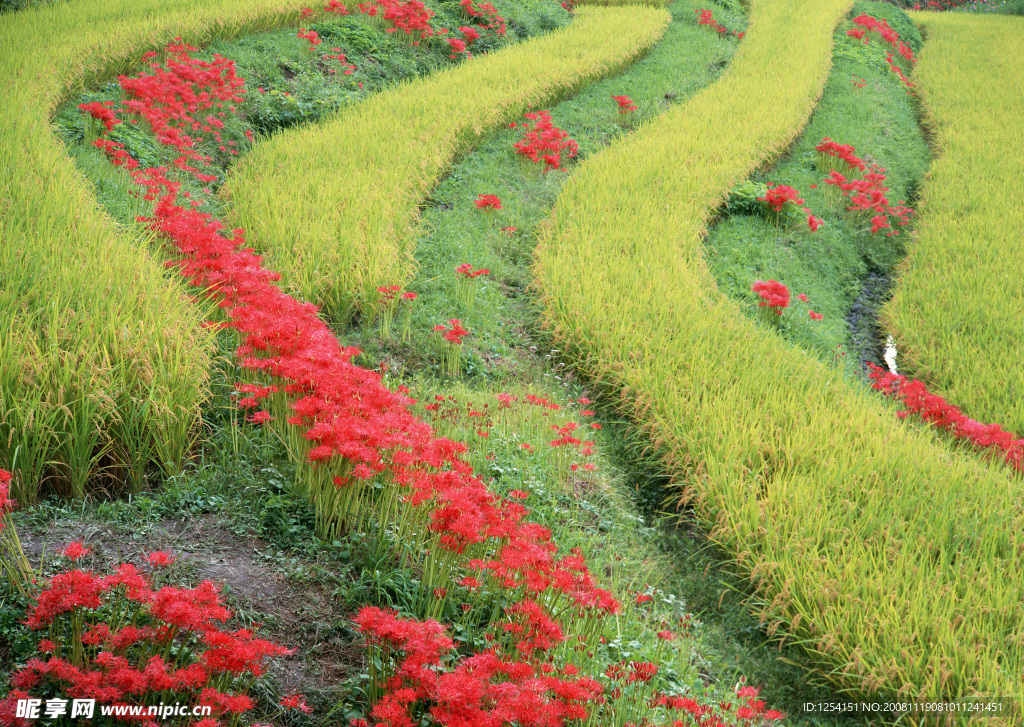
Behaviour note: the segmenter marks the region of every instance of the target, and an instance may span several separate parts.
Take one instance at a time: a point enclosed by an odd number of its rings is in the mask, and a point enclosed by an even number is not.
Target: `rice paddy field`
[[[1024,22],[1015,1],[737,0],[379,0],[306,5],[300,0],[0,0],[0,76],[7,91],[0,160],[0,723],[320,727],[662,727],[1024,724],[1024,373],[1017,356],[1024,318],[1019,239],[1024,220],[1019,121],[1024,111]]]

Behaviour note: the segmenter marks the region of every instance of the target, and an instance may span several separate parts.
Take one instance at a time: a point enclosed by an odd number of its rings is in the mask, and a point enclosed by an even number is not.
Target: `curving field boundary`
[[[119,228],[98,206],[89,184],[49,129],[49,115],[74,91],[137,66],[144,52],[157,49],[177,36],[196,44],[218,37],[246,34],[299,19],[300,0],[80,0],[27,9],[0,17],[0,81],[5,93],[0,115],[0,309],[0,465],[15,472],[12,495],[31,503],[45,474],[56,480],[54,486],[79,496],[96,475],[134,476],[135,485],[144,484],[144,470],[152,460],[174,470],[187,451],[207,388],[212,339],[199,325],[204,317],[178,282],[166,278],[142,237]]]
[[[383,92],[325,122],[287,131],[261,143],[238,164],[222,191],[232,205],[232,223],[247,230],[250,241],[301,298],[325,306],[330,316],[342,320],[356,312],[371,313],[377,302],[378,287],[406,283],[414,271],[413,251],[418,205],[457,156],[487,132],[519,118],[527,109],[555,102],[593,80],[609,75],[636,60],[661,38],[671,18],[666,10],[633,6],[628,8],[580,8],[571,26]]]
[[[1010,16],[989,16],[954,13],[918,13],[913,16],[928,31],[928,41],[916,66],[915,79],[939,155],[931,166],[918,211],[915,241],[894,288],[893,299],[882,309],[882,318],[895,337],[902,362],[934,392],[954,404],[974,419],[998,423],[1018,436],[1024,436],[1024,369],[1020,355],[1024,332],[1024,156],[1021,151],[1021,119],[1024,115],[1024,19]]]
[[[862,387],[853,387],[822,363],[747,320],[718,290],[705,264],[701,242],[708,221],[729,188],[787,146],[808,119],[828,73],[833,28],[852,4],[844,0],[798,0],[788,3],[755,1],[748,34],[723,77],[699,95],[586,161],[561,194],[537,249],[535,271],[547,326],[585,373],[610,391],[661,447],[681,489],[756,585],[765,617],[805,646],[840,689],[928,701],[976,694],[987,697],[1016,694],[1024,659],[1024,524],[1020,483],[1005,472],[954,453],[898,420]]]

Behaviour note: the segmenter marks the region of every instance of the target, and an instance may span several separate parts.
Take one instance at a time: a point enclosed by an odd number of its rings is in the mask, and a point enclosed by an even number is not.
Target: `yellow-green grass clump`
[[[997,423],[1018,436],[1024,436],[1024,370],[1020,355],[1024,332],[1024,156],[1021,152],[1021,120],[1024,116],[1024,18],[943,13],[914,15],[928,31],[928,42],[921,53],[915,76],[928,124],[934,132],[937,157],[931,167],[918,210],[915,241],[897,280],[892,300],[881,311],[886,326],[894,333],[904,372],[923,378],[931,390],[982,423]]]
[[[201,404],[207,396],[211,338],[200,326],[204,313],[188,299],[183,285],[165,275],[139,232],[121,229],[100,209],[89,184],[49,129],[48,119],[61,102],[75,91],[137,66],[143,53],[160,48],[177,36],[198,45],[218,36],[239,35],[298,20],[302,4],[296,0],[185,0],[172,6],[156,0],[88,0],[31,8],[0,17],[0,81],[6,97],[0,109],[0,198],[0,466],[15,471],[14,497],[30,503],[37,495],[39,481],[47,476],[55,489],[81,494],[89,480],[107,486],[131,474],[139,485],[151,460],[174,469],[190,446]]]
[[[300,297],[325,306],[330,316],[341,320],[356,312],[371,313],[378,301],[379,287],[404,284],[413,276],[413,251],[418,205],[455,158],[488,131],[517,119],[528,109],[557,101],[590,81],[612,73],[635,60],[661,38],[671,17],[664,9],[635,8],[580,8],[572,25],[543,37],[516,45],[384,92],[324,123],[282,133],[262,143],[239,164],[223,190],[232,203],[233,223],[248,230],[250,242],[266,256],[266,265],[282,273],[284,285],[294,287]]]
[[[564,189],[538,246],[535,271],[547,326],[585,374],[617,396],[663,451],[680,488],[755,585],[772,633],[786,632],[805,646],[840,689],[912,700],[943,700],[971,695],[990,697],[1017,694],[1024,653],[1024,527],[1019,484],[1005,472],[952,452],[898,419],[865,389],[852,387],[834,370],[744,317],[718,290],[705,264],[701,240],[709,220],[729,189],[786,147],[808,119],[829,70],[832,30],[851,5],[845,0],[760,1],[753,4],[750,29],[724,77],[704,92],[585,162]]]

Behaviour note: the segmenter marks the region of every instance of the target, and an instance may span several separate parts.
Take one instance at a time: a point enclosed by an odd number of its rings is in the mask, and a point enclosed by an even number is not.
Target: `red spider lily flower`
[[[73,570],[53,576],[49,587],[42,590],[36,600],[36,604],[30,611],[25,623],[31,628],[41,628],[50,624],[59,615],[80,608],[95,609],[101,606],[100,595],[109,590],[109,586],[105,580],[89,572]]]
[[[174,563],[177,558],[163,551],[155,551],[145,556],[145,560],[154,567],[166,567]]]
[[[41,639],[38,645],[37,650],[42,653],[54,653],[57,647],[55,643],[48,639]]]
[[[469,57],[470,55],[468,51],[466,42],[462,40],[454,38],[449,38],[445,40],[453,51],[450,55],[450,58],[456,58],[460,52]]]
[[[316,12],[309,8],[303,8],[300,14],[300,17],[305,18],[309,18],[314,16]]]
[[[757,198],[760,201],[764,202],[775,212],[781,212],[787,202],[791,202],[796,205],[799,206],[804,204],[804,200],[799,197],[799,193],[793,188],[786,185],[780,185],[776,186],[772,183],[767,184],[768,190],[765,196]]]
[[[531,130],[527,124],[522,125],[529,130],[525,137],[513,145],[517,153],[534,162],[545,161],[545,170],[561,168],[561,155],[564,150],[568,157],[575,157],[578,151],[578,143],[569,137],[567,132],[554,126],[549,112],[544,111],[525,113],[524,118],[535,121],[535,126]]]
[[[767,281],[756,281],[752,286],[752,291],[758,294],[761,299],[759,307],[768,307],[775,311],[777,314],[781,315],[784,308],[788,307],[790,296],[788,288],[783,284],[774,280]]]
[[[812,213],[808,213],[807,222],[810,231],[814,232],[818,230],[823,224],[823,219],[815,217]]]
[[[330,0],[324,8],[325,11],[340,15],[346,15],[352,12],[348,10],[345,5],[340,2],[340,0]]]
[[[796,296],[797,299],[803,302],[808,302],[808,298],[805,294],[801,293]]]
[[[16,506],[16,501],[9,499],[10,484],[12,480],[12,473],[0,468],[0,516],[5,515],[13,511]],[[0,529],[2,529],[4,520],[0,519]]]
[[[297,33],[297,37],[308,40],[311,48],[314,48],[323,42],[316,31],[307,31],[304,27]]]
[[[512,236],[517,230],[517,228],[512,226],[508,226],[510,227],[501,228],[501,231],[505,232],[510,236]]]
[[[456,345],[461,345],[463,338],[470,332],[462,327],[460,319],[451,319],[449,323],[451,327],[449,328],[442,324],[436,325],[432,330],[442,333],[442,337],[447,341]]]
[[[480,209],[490,209],[499,210],[503,208],[499,199],[496,195],[486,195],[480,194],[475,202],[476,207]]]
[[[281,700],[279,704],[286,709],[296,709],[306,714],[310,714],[313,710],[305,701],[304,696],[297,694],[293,694],[285,697]]]
[[[638,594],[636,598],[636,604],[639,605],[653,601],[653,597],[649,595],[645,594]]]
[[[77,561],[93,551],[89,548],[85,547],[83,541],[76,541],[67,545],[61,552],[62,555],[72,561]]]
[[[630,671],[625,680],[627,684],[635,682],[642,682],[647,683],[656,676],[659,670],[656,664],[648,662],[630,662]]]
[[[85,113],[87,113],[94,119],[102,122],[107,132],[111,132],[114,126],[122,122],[116,118],[115,112],[111,109],[105,107],[102,103],[97,102],[88,104],[81,104],[77,107]]]
[[[611,98],[617,102],[619,107],[619,113],[624,114],[637,110],[637,107],[630,97],[624,95],[620,96],[612,96]]]
[[[411,291],[407,291],[402,294],[402,299],[411,301],[418,299],[418,293]]]
[[[809,312],[809,317],[813,320],[821,320],[823,319],[823,315],[815,312],[811,309]]]
[[[472,265],[468,263],[464,263],[456,268],[456,273],[463,276],[466,279],[473,279],[490,273],[489,269],[480,269],[474,271]]]
[[[467,44],[471,44],[482,36],[480,34],[475,28],[467,26],[462,26],[457,29],[462,33],[464,39]]]

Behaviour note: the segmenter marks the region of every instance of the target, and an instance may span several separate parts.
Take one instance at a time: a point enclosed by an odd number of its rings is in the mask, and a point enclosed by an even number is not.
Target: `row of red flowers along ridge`
[[[555,677],[552,661],[572,650],[593,652],[601,619],[620,610],[612,595],[595,584],[579,551],[560,558],[548,530],[524,519],[527,510],[515,501],[496,498],[462,458],[466,446],[433,436],[430,427],[410,414],[408,391],[386,389],[379,375],[353,364],[357,349],[342,347],[317,314],[317,308],[284,294],[275,283],[280,276],[262,267],[260,257],[244,245],[242,229],[226,235],[222,223],[190,207],[199,206],[164,167],[141,170],[122,148],[102,142],[118,166],[126,167],[154,205],[152,215],[141,219],[173,243],[182,258],[171,263],[189,282],[215,298],[242,341],[236,352],[242,368],[275,384],[239,384],[236,389],[249,395],[239,405],[254,407],[274,393],[290,395],[293,414],[288,419],[311,444],[307,461],[344,473],[333,479],[339,490],[350,490],[367,481],[384,482],[400,494],[405,507],[426,511],[425,528],[435,538],[433,554],[449,572],[421,587],[437,601],[444,601],[448,585],[472,590],[490,587],[506,596],[505,621],[491,624],[491,648],[446,671],[451,643],[437,622],[401,620],[393,613],[364,608],[358,623],[370,639],[401,658],[379,681],[385,692],[371,714],[382,725],[412,725],[414,705],[425,700],[435,703],[431,715],[443,724],[561,724],[609,701],[625,699],[636,708],[682,709],[704,726],[780,717],[766,710],[751,686],[738,690],[738,702],[707,706],[683,698],[637,692],[659,672],[655,663],[621,664],[608,678],[632,687],[607,689],[565,665]],[[157,82],[130,85],[130,94],[157,116],[164,97]],[[203,181],[210,181],[189,163],[195,139],[167,133],[161,137],[183,152],[176,166]],[[167,51],[179,68],[192,69],[187,47],[179,43]],[[473,701],[466,692],[456,700],[447,699],[445,690],[475,684],[480,688]],[[519,692],[515,715],[499,706],[514,686]],[[260,410],[251,419],[268,423],[271,413]],[[566,627],[571,625],[575,642],[567,642]],[[202,77],[192,82],[199,89],[210,80]],[[226,61],[215,67],[226,72],[232,66]],[[462,566],[466,554],[481,554]],[[464,710],[474,707],[472,719]]]
[[[979,448],[1002,452],[1004,460],[1016,470],[1024,472],[1024,438],[1016,438],[997,424],[985,425],[964,415],[960,409],[950,404],[940,396],[928,393],[926,385],[919,380],[888,372],[868,361],[873,388],[897,399],[906,407],[905,411],[897,412],[897,417],[904,418],[913,413],[940,429],[951,432],[956,437],[967,440]]]

